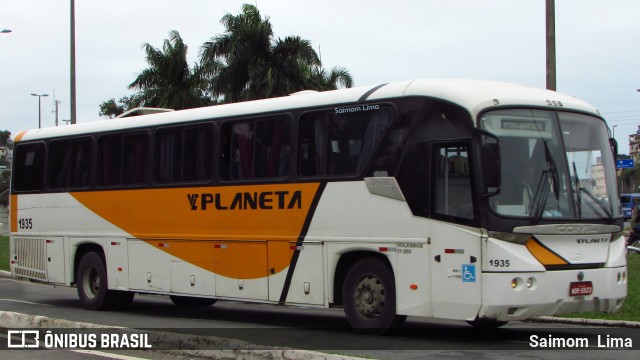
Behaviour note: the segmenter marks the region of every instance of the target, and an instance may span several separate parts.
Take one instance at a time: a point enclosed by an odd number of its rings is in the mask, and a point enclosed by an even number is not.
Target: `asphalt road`
[[[260,349],[264,346],[303,349],[378,359],[469,358],[511,359],[516,358],[539,359],[609,358],[618,360],[637,359],[640,354],[640,329],[580,326],[513,322],[500,329],[491,330],[475,329],[462,322],[409,317],[404,327],[387,336],[365,336],[354,333],[349,327],[341,310],[285,307],[227,302],[221,301],[210,307],[191,309],[176,308],[166,296],[137,295],[130,309],[125,312],[104,312],[88,311],[80,308],[75,288],[59,287],[0,277],[0,311],[43,316],[72,321],[114,326],[229,339],[238,339],[246,342],[245,349]],[[569,347],[541,348],[542,341],[561,339],[569,342],[583,338],[588,340],[589,349],[578,349]],[[625,344],[632,344],[632,349],[617,350],[599,346],[611,339],[624,339]],[[532,338],[539,347],[534,349]],[[75,359],[75,355],[61,358]],[[226,346],[217,342],[215,347]]]

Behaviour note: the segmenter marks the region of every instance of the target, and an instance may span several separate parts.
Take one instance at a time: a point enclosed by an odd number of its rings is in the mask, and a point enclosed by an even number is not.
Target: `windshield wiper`
[[[579,199],[580,197],[580,193],[584,192],[586,194],[591,198],[593,202],[597,204],[605,213],[608,217],[609,219],[613,219],[613,215],[607,207],[594,195],[587,189],[583,187],[579,187],[578,194]],[[592,209],[595,213],[595,208],[588,203],[588,204]]]
[[[533,218],[540,222],[547,200],[549,191],[549,186],[548,181],[550,176],[551,179],[551,183],[556,201],[559,201],[559,179],[557,167],[549,149],[547,142],[543,139],[545,154],[545,158],[547,163],[548,169],[543,172],[534,197],[534,206],[532,210]]]
[[[578,218],[582,219],[582,212],[581,197],[580,193],[581,189],[578,175],[576,166],[574,160],[572,163],[575,179],[575,184],[574,184],[576,191],[576,201]]]
[[[533,204],[531,214],[533,218],[539,222],[541,218],[548,196],[549,188],[548,183],[549,175],[549,171],[546,170],[542,172],[540,180],[536,189],[535,195],[532,204]]]
[[[580,181],[578,176],[576,167],[575,162],[572,162],[572,165],[575,177],[575,181],[576,197],[577,195],[576,202],[577,208],[578,218],[582,218],[582,198],[581,193],[585,193],[588,197],[602,209],[609,219],[613,219],[613,215],[609,209],[594,195],[586,188],[580,186]],[[595,213],[597,210],[590,203],[586,203]]]

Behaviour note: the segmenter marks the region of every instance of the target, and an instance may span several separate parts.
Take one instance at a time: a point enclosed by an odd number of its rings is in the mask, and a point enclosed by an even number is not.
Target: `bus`
[[[606,123],[595,108],[569,95],[524,86],[477,80],[416,80],[321,92],[303,92],[283,97],[25,131],[16,135],[10,201],[10,267],[15,277],[76,287],[82,307],[93,310],[126,309],[136,293],[168,295],[176,306],[210,306],[218,300],[343,309],[349,324],[359,332],[379,333],[401,325],[407,316],[453,319],[488,328],[543,315],[579,312],[616,312],[622,305],[628,289],[623,220],[616,184],[615,146]]]
[[[620,199],[624,220],[627,221],[631,220],[633,213],[634,208],[637,210],[640,206],[640,194],[634,194],[620,194]]]

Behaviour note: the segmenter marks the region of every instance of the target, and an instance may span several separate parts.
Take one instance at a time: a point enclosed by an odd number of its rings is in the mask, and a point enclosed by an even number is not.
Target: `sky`
[[[251,1],[211,0],[75,0],[76,35],[77,123],[110,120],[98,117],[99,105],[107,100],[133,94],[127,87],[147,65],[141,45],[146,42],[159,49],[171,30],[177,30],[189,48],[188,58],[191,64],[196,63],[201,45],[225,30],[219,21],[225,13],[237,14],[245,2],[256,4],[262,15],[270,18],[276,39],[296,35],[308,40],[319,53],[324,67],[342,66],[349,70],[357,86],[423,78],[445,79],[454,78],[496,80],[544,88],[546,80],[545,33],[545,0],[323,0],[255,0]],[[586,100],[600,110],[614,131],[621,153],[628,153],[628,135],[637,132],[640,124],[640,25],[640,0],[556,0],[557,91]],[[0,29],[10,29],[11,33],[0,33],[0,130],[10,130],[15,136],[20,130],[38,127],[38,98],[29,94],[50,94],[41,98],[42,127],[55,126],[54,100],[59,101],[59,122],[70,117],[70,0],[0,0]]]

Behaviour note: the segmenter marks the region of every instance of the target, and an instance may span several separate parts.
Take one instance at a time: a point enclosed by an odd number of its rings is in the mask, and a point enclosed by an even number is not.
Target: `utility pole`
[[[550,90],[556,90],[556,68],[555,23],[555,0],[546,0],[546,88]]]
[[[55,110],[54,108],[55,118],[55,126],[57,127],[59,123],[59,104],[62,102],[59,100],[54,100]]]
[[[70,0],[70,64],[70,93],[71,98],[70,103],[71,107],[70,111],[71,113],[71,125],[76,124],[76,76],[75,53],[75,7],[74,0]]]

